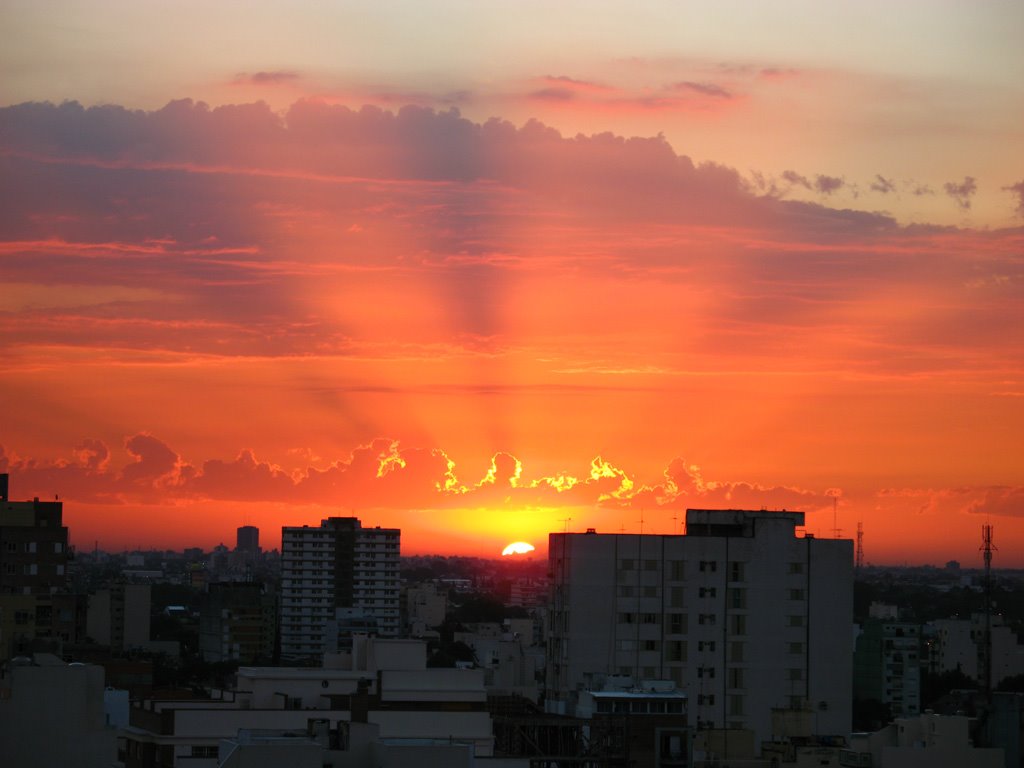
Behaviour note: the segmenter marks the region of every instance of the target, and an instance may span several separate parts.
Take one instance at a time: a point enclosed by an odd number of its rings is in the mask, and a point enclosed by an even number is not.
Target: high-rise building
[[[281,658],[292,659],[314,657],[338,647],[338,632],[344,634],[345,628],[358,626],[363,631],[368,629],[383,637],[397,637],[400,629],[400,533],[400,529],[363,528],[358,519],[333,517],[322,521],[320,528],[304,527],[282,527],[280,645]]]
[[[67,585],[68,541],[68,529],[62,525],[62,503],[58,501],[11,501],[7,495],[8,476],[0,473],[0,578],[0,594],[46,595],[65,590]]]
[[[583,692],[631,679],[638,689],[645,681],[670,680],[688,695],[689,723],[693,727],[750,729],[760,741],[772,737],[772,709],[812,710],[818,734],[845,734],[850,730],[852,692],[853,542],[796,535],[804,523],[804,513],[730,510],[687,510],[685,535],[596,534],[555,533],[549,535],[549,563],[552,585],[546,678],[546,708],[553,713],[575,715]]]
[[[276,611],[276,597],[265,590],[262,584],[251,582],[221,582],[209,584],[201,602],[199,632],[199,650],[204,660],[213,662],[236,661],[246,664],[272,659],[275,651]]]
[[[85,597],[68,594],[68,529],[62,525],[62,503],[58,501],[11,501],[8,494],[8,474],[0,474],[0,660],[36,650],[58,651],[64,642],[73,642],[85,635]]]
[[[236,551],[242,552],[257,553],[260,551],[259,542],[259,529],[254,526],[245,525],[237,528],[236,543]]]

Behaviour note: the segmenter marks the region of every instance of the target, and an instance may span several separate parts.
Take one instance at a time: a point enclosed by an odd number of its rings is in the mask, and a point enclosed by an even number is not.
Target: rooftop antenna
[[[841,531],[838,527],[837,516],[837,508],[838,496],[833,494],[833,538],[837,539],[840,538]]]
[[[640,527],[639,531],[640,535],[643,535],[644,515],[644,510],[642,507],[641,512],[641,516],[639,521]]]
[[[991,704],[992,651],[991,642],[992,586],[991,570],[992,554],[997,548],[993,544],[993,526],[987,523],[982,526],[983,542],[980,548],[983,552],[984,569],[985,609],[985,626],[984,641],[982,650],[983,688],[987,702]]]
[[[673,535],[676,534],[676,527],[677,515],[673,512],[672,519],[672,527],[671,532]]]
[[[863,566],[863,522],[858,522],[857,526],[856,543],[855,568],[859,573]]]
[[[571,522],[572,518],[568,517],[560,520],[560,521],[564,523],[564,532],[567,533],[569,532],[569,522]]]

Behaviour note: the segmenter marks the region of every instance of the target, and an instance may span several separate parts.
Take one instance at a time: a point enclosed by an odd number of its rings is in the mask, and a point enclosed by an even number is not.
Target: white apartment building
[[[637,688],[652,680],[671,680],[688,695],[690,727],[753,729],[759,741],[771,739],[772,708],[812,710],[817,734],[847,734],[851,728],[852,685],[853,541],[796,536],[804,521],[804,513],[730,510],[687,510],[687,535],[585,534],[561,533],[548,536],[552,594],[546,677],[546,709],[555,713],[575,715],[581,691],[598,689],[612,675],[631,677]]]
[[[280,633],[282,658],[290,659],[316,657],[339,648],[339,634],[343,643],[350,630],[369,631],[383,637],[397,637],[400,627],[400,529],[363,528],[358,519],[333,517],[322,521],[320,527],[282,527],[282,572]]]

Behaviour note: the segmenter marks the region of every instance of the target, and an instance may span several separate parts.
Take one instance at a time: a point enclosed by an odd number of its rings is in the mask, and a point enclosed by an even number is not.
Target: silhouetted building
[[[875,610],[876,606],[871,605],[873,615],[866,620],[857,639],[854,660],[854,697],[866,701],[873,700],[889,705],[893,717],[912,718],[920,714],[920,675],[922,660],[922,642],[919,624],[902,622],[891,615],[885,615]]]
[[[14,502],[7,497],[7,475],[2,473],[0,483],[3,497],[0,501],[0,594],[46,595],[61,591],[67,587],[68,531],[62,524],[62,503],[58,501],[40,501],[37,497],[31,501]]]
[[[64,642],[77,640],[85,634],[85,597],[67,594],[68,583],[67,566],[69,560],[68,531],[62,524],[62,503],[58,501],[10,501],[7,474],[0,473],[0,660],[35,651],[59,652]]]
[[[311,658],[338,647],[337,633],[346,627],[375,625],[377,634],[384,637],[397,637],[400,626],[399,574],[400,534],[399,529],[363,528],[357,518],[335,518],[323,520],[320,527],[286,527],[282,528],[280,647],[281,657],[288,659]]]
[[[257,553],[260,551],[259,542],[259,528],[247,525],[237,528],[236,551],[244,552]]]

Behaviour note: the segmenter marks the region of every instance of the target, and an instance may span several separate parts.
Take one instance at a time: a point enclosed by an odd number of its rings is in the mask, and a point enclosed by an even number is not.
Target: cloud
[[[598,455],[581,472],[531,476],[523,462],[508,452],[494,453],[488,469],[478,478],[460,476],[454,463],[443,450],[402,446],[396,439],[380,438],[355,448],[348,457],[334,460],[326,467],[290,471],[257,458],[253,450],[243,449],[233,460],[206,459],[197,467],[159,439],[143,432],[124,439],[125,459],[120,469],[111,465],[108,448],[98,441],[82,441],[90,453],[83,461],[36,461],[7,456],[0,447],[0,469],[12,473],[12,487],[43,495],[58,489],[67,500],[118,504],[149,503],[159,496],[166,504],[215,500],[235,502],[265,501],[296,505],[342,505],[357,509],[446,509],[491,507],[521,508],[534,506],[636,508],[679,510],[689,507],[776,508],[818,507],[831,502],[828,493],[746,482],[707,480],[700,468],[678,457],[664,470],[661,481],[648,484]]]
[[[884,194],[888,194],[896,191],[896,186],[894,181],[885,177],[880,174],[876,174],[875,179],[870,186],[870,190]]]
[[[279,70],[277,71],[259,71],[252,73],[243,72],[236,75],[232,82],[239,85],[275,85],[293,82],[300,79],[301,76],[296,72],[287,70]]]
[[[1024,486],[995,486],[984,490],[980,498],[974,500],[968,506],[967,511],[973,514],[979,514],[1008,517],[1024,517]]]
[[[672,88],[677,91],[690,92],[717,99],[731,99],[735,97],[730,92],[718,84],[707,82],[681,81],[673,84]]]
[[[965,211],[971,209],[971,199],[977,190],[977,186],[975,178],[970,176],[965,176],[963,182],[948,182],[944,184],[945,193],[949,196]]]
[[[782,174],[782,178],[792,186],[801,186],[809,190],[812,190],[812,184],[808,178],[791,170],[785,170]]]
[[[1020,181],[1015,184],[1004,187],[1001,189],[1013,193],[1016,198],[1016,202],[1015,211],[1018,216],[1024,217],[1024,181]]]
[[[845,180],[841,178],[818,174],[815,179],[814,188],[821,194],[826,195],[830,195],[845,187]]]

